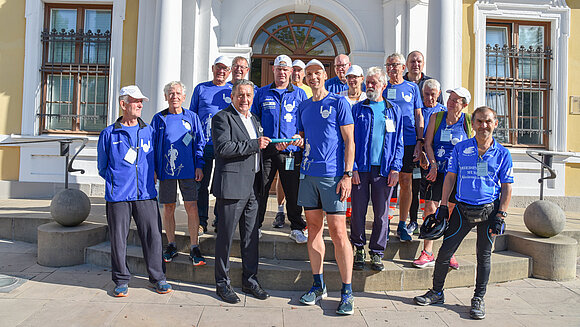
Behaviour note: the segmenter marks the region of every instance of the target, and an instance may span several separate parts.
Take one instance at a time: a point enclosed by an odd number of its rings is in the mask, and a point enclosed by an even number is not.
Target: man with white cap
[[[213,80],[200,83],[194,89],[189,109],[198,115],[201,121],[206,141],[203,159],[205,163],[203,171],[203,177],[200,183],[198,193],[198,206],[200,225],[205,233],[207,226],[209,215],[209,191],[208,189],[212,172],[214,160],[214,150],[213,143],[211,139],[211,119],[218,111],[229,106],[231,102],[231,94],[232,84],[228,84],[227,81],[231,71],[231,62],[226,56],[219,56],[214,62],[212,66]],[[217,212],[214,207],[214,214],[217,220]],[[214,221],[214,226],[218,225]]]
[[[300,88],[294,87],[290,80],[292,72],[292,61],[287,55],[280,55],[275,59],[273,68],[274,82],[259,89],[252,106],[252,113],[258,117],[264,131],[264,136],[274,139],[287,139],[297,135],[298,131],[296,118],[298,107],[307,97],[305,92]],[[286,209],[291,225],[290,238],[299,243],[306,243],[307,239],[303,232],[306,224],[302,216],[302,207],[297,205],[299,178],[299,167],[302,156],[301,150],[298,146],[292,145],[281,151],[277,150],[272,142],[263,152],[263,162],[264,168],[262,172],[265,182],[266,190],[269,190],[277,171],[286,197]],[[258,217],[259,228],[263,224],[269,193],[265,192],[258,199],[259,206]],[[283,221],[274,221],[273,226],[283,225]]]
[[[361,67],[357,65],[353,65],[347,70],[346,77],[348,86],[348,90],[342,91],[339,94],[345,97],[351,106],[368,98],[363,90],[362,87],[364,79],[364,75],[363,71]]]
[[[305,75],[305,63],[301,60],[298,59],[293,62],[292,82],[294,85],[299,87],[304,90],[308,98],[312,97],[312,91],[310,87],[303,82]]]
[[[97,147],[99,175],[105,179],[106,214],[111,248],[112,277],[115,287],[112,294],[116,297],[123,297],[128,295],[128,285],[131,275],[126,262],[127,239],[130,227],[131,216],[135,220],[150,281],[155,291],[161,294],[171,292],[172,288],[166,281],[165,272],[165,265],[162,259],[162,246],[161,219],[156,197],[157,193],[155,186],[154,170],[155,166],[154,155],[153,128],[140,118],[144,101],[149,101],[136,85],[123,87],[120,91],[119,104],[123,113],[115,122],[104,129],[100,134]]]
[[[313,305],[319,300],[327,296],[326,287],[323,280],[323,263],[325,248],[323,237],[324,223],[324,212],[331,237],[334,245],[335,255],[342,281],[341,300],[336,312],[342,315],[354,314],[354,298],[352,294],[352,274],[353,256],[352,249],[346,230],[346,200],[350,195],[352,183],[354,157],[355,151],[354,145],[353,122],[351,107],[344,97],[328,92],[323,85],[327,77],[324,66],[320,61],[313,59],[306,66],[306,80],[313,91],[313,97],[300,104],[298,115],[298,126],[300,135],[304,140],[304,155],[301,166],[301,177],[298,203],[304,207],[309,230],[308,237],[308,250],[314,282],[312,288],[300,298],[300,302],[307,305]]]

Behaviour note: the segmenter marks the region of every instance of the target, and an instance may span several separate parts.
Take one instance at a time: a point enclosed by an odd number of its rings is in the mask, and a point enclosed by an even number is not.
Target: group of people
[[[107,219],[109,226],[115,296],[127,296],[130,275],[125,262],[127,236],[131,215],[137,225],[150,280],[157,293],[167,293],[172,289],[165,279],[165,263],[171,262],[178,252],[175,242],[175,212],[178,184],[184,201],[190,238],[190,258],[194,266],[205,265],[205,260],[199,248],[198,235],[207,231],[210,187],[216,199],[214,208],[216,233],[215,254],[216,293],[224,302],[235,303],[241,301],[231,286],[229,274],[229,257],[235,228],[239,225],[242,262],[242,291],[264,301],[269,295],[258,282],[258,246],[270,189],[277,173],[285,199],[292,239],[307,246],[313,277],[313,287],[301,296],[300,303],[312,305],[327,295],[323,272],[325,222],[332,240],[342,282],[341,297],[336,313],[344,315],[353,314],[352,270],[363,270],[367,261],[365,224],[368,204],[371,199],[374,218],[369,242],[370,268],[378,271],[385,270],[382,261],[389,237],[389,204],[395,185],[399,185],[399,219],[397,235],[401,242],[410,241],[417,226],[418,193],[426,200],[425,215],[446,226],[442,246],[435,260],[432,240],[426,240],[421,255],[413,264],[418,267],[435,266],[432,289],[413,300],[420,305],[444,303],[443,286],[449,266],[458,267],[453,254],[469,231],[477,225],[477,282],[470,315],[475,319],[485,318],[484,296],[489,275],[493,235],[502,234],[513,181],[511,155],[491,136],[498,123],[495,111],[488,107],[479,107],[470,115],[464,112],[471,100],[470,92],[461,86],[448,91],[447,107],[443,106],[440,83],[423,74],[424,56],[413,50],[406,59],[396,52],[387,57],[385,67],[370,67],[366,73],[342,54],[334,58],[336,77],[328,79],[324,64],[315,58],[306,63],[281,55],[275,59],[273,67],[274,83],[258,88],[246,78],[250,66],[243,56],[230,61],[223,57],[217,58],[212,67],[213,79],[195,86],[189,109],[182,108],[187,88],[179,81],[168,83],[163,90],[169,107],[157,113],[149,125],[140,119],[142,102],[148,100],[135,85],[121,88],[119,103],[124,115],[100,133],[98,147],[98,172],[106,181]],[[352,196],[352,215],[348,234],[346,216],[346,199]],[[159,180],[159,202],[163,204],[163,221],[157,205],[156,180]],[[166,231],[168,246],[162,250],[161,220]],[[273,227],[284,226],[284,215],[277,214]]]

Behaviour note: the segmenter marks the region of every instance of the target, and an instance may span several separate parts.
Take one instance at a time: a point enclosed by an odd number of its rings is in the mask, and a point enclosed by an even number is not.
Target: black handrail
[[[37,143],[60,142],[60,156],[65,156],[65,189],[68,189],[68,173],[76,172],[85,173],[85,169],[77,169],[72,167],[74,161],[78,155],[85,147],[88,141],[88,138],[80,137],[72,137],[74,138],[47,139],[13,142],[0,142],[0,146],[8,145],[12,145],[29,144]],[[82,142],[81,146],[69,161],[69,152],[71,143],[77,140],[81,140]]]
[[[554,156],[575,157],[580,157],[578,154],[571,152],[561,152],[542,150],[527,150],[526,154],[541,164],[541,175],[537,182],[540,184],[540,200],[543,200],[543,196],[544,180],[551,179],[555,179],[557,176],[556,171],[552,169],[553,158]],[[550,175],[544,178],[544,169],[547,169]],[[535,157],[535,155],[540,156],[541,160]]]

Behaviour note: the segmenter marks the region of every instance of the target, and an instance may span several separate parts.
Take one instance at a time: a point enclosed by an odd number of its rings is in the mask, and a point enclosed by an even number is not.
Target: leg
[[[374,214],[373,227],[369,247],[372,252],[378,254],[383,257],[387,245],[388,239],[389,228],[388,211],[389,201],[392,191],[392,187],[387,186],[387,178],[383,177],[379,175],[379,167],[373,167],[372,171],[371,192],[371,196]]]
[[[400,176],[399,181],[399,206],[400,222],[406,222],[409,212],[411,206],[412,186],[412,173],[404,173],[402,172],[398,175]]]
[[[127,238],[130,226],[131,214],[131,206],[129,202],[106,202],[106,212],[111,248],[112,279],[117,286],[129,283],[131,275],[126,262],[126,256]]]
[[[312,274],[323,274],[323,266],[322,264],[325,253],[325,245],[323,240],[324,220],[322,209],[318,209],[314,210],[306,210],[305,213],[308,226],[308,240],[307,245]]]
[[[229,260],[230,250],[236,225],[237,225],[244,207],[244,201],[236,200],[231,200],[218,198],[216,201],[216,205],[220,219],[218,221],[217,227],[219,231],[216,238],[215,257],[215,275],[216,285],[220,287],[230,286],[229,270],[230,264]]]
[[[162,230],[160,213],[156,199],[133,201],[133,215],[138,231],[141,242],[142,249],[149,276],[150,283],[156,283],[161,281],[165,281],[165,264],[162,258],[162,239],[161,234]]]
[[[279,179],[278,180],[276,186],[276,190],[277,202],[278,206],[280,206],[284,204],[285,200],[285,194],[281,183]]]
[[[175,219],[174,214],[176,206],[176,203],[164,203],[163,206],[163,226],[165,230],[168,243],[175,243]]]
[[[444,239],[436,260],[434,273],[433,276],[433,289],[436,293],[442,291],[449,266],[449,262],[453,254],[454,254],[464,238],[473,227],[464,220],[461,217],[457,209],[455,209],[452,213],[451,217],[449,221],[449,226],[444,235]]]
[[[419,202],[419,195],[420,191],[421,179],[412,179],[412,193],[411,198],[410,213],[410,221],[413,222],[417,222],[418,218],[418,212],[420,203]]]
[[[425,206],[424,217],[425,217],[436,212],[439,201],[435,201],[427,200],[425,204]],[[424,251],[431,253],[433,253],[433,241],[431,240],[425,240],[424,243]]]
[[[352,184],[351,198],[352,210],[351,223],[350,225],[351,229],[350,240],[352,244],[358,248],[363,248],[366,244],[366,240],[365,225],[369,199],[370,195],[369,191],[370,177],[370,173],[366,172],[359,172],[360,184],[356,185]]]
[[[334,245],[335,251],[335,258],[339,267],[342,281],[345,284],[351,284],[352,277],[353,257],[352,247],[349,241],[346,229],[346,218],[345,214],[327,214],[327,221],[330,235]]]
[[[243,285],[250,288],[258,286],[257,274],[258,270],[259,252],[258,241],[259,243],[257,218],[258,204],[255,196],[253,192],[246,201],[239,222],[240,244],[243,270],[242,281]]]
[[[188,218],[188,229],[190,236],[190,245],[198,245],[198,234],[200,222],[199,221],[197,201],[184,201],[185,208]]]
[[[478,223],[477,228],[477,265],[476,282],[474,296],[483,298],[485,294],[489,278],[491,267],[491,255],[493,242],[495,238],[490,236],[488,231],[489,225],[489,221]]]
[[[262,227],[266,211],[269,194],[270,189],[277,170],[273,162],[272,156],[268,156],[264,155],[263,162],[263,168],[261,172],[263,177],[265,180],[265,188],[263,194],[259,195],[258,201],[258,213],[257,211],[258,228]]]
[[[204,229],[207,229],[209,213],[209,185],[211,180],[211,176],[213,168],[214,153],[213,149],[213,145],[210,144],[205,146],[203,160],[204,158],[205,164],[203,170],[203,178],[199,184],[198,193],[198,209],[199,215],[200,225],[204,226]]]
[[[302,217],[302,212],[303,208],[297,204],[298,200],[298,194],[300,171],[301,154],[299,153],[294,155],[294,165],[291,170],[286,170],[285,162],[288,155],[284,154],[279,155],[276,162],[279,175],[279,181],[280,181],[286,197],[286,210],[291,226],[291,230],[298,230],[302,231],[306,226],[306,223]]]

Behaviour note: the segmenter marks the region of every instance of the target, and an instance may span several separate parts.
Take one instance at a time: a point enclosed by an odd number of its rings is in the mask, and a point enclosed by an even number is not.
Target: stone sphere
[[[562,232],[565,227],[566,217],[564,211],[559,206],[552,202],[544,200],[537,200],[529,205],[524,212],[524,223],[529,230],[536,235],[542,237],[552,237]]]
[[[51,201],[50,212],[55,221],[64,226],[71,227],[81,224],[89,215],[91,207],[90,199],[84,192],[74,189],[64,189],[56,194]]]

